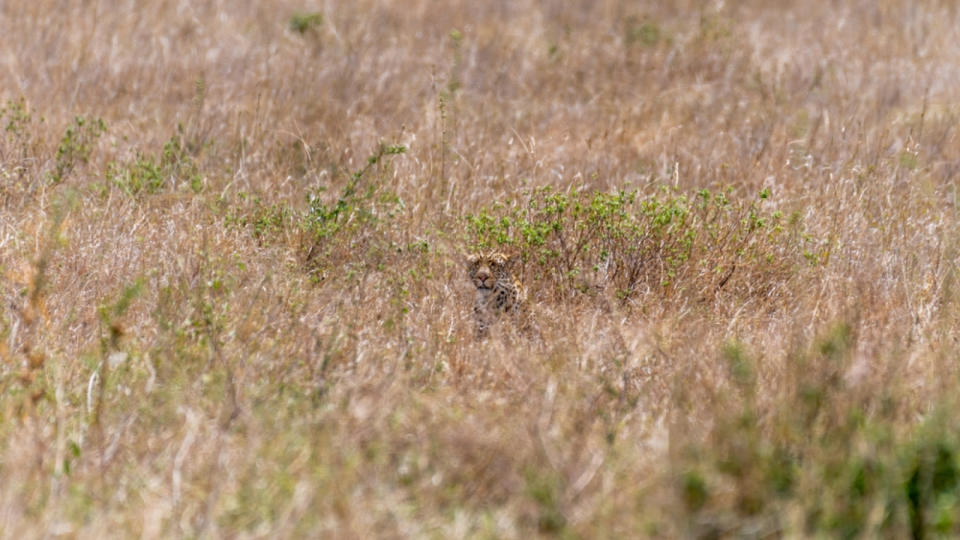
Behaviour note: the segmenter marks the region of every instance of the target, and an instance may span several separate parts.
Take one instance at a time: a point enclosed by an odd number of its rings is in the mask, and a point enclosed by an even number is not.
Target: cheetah
[[[476,289],[476,296],[473,312],[476,336],[479,341],[489,336],[491,326],[502,313],[507,313],[515,318],[525,311],[525,291],[520,281],[511,274],[519,258],[517,255],[509,256],[499,252],[481,253],[469,255],[466,260],[469,276]]]

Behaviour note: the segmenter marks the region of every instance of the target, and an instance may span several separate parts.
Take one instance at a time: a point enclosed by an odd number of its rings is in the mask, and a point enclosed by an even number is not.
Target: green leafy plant
[[[381,143],[375,153],[370,156],[363,167],[351,174],[336,200],[329,203],[322,189],[318,189],[308,195],[308,208],[305,216],[304,225],[308,238],[308,245],[305,258],[310,264],[314,263],[330,245],[332,239],[347,229],[354,231],[375,228],[380,222],[391,218],[403,209],[403,202],[395,192],[388,187],[385,174],[388,158],[405,153],[406,147],[399,145],[386,145]],[[373,174],[379,166],[379,174]]]
[[[9,100],[4,106],[0,107],[0,125],[4,129],[0,133],[0,175],[4,178],[15,177],[21,182],[27,175],[29,170],[36,166],[37,160],[31,158],[37,151],[38,144],[35,127],[45,120],[41,117],[37,120],[28,107],[24,98],[15,100]],[[6,184],[3,189],[9,191],[13,186]],[[18,183],[22,190],[24,184]]]
[[[260,246],[268,243],[295,222],[296,215],[292,209],[286,206],[278,204],[264,204],[259,196],[242,192],[237,195],[241,202],[238,208],[232,209],[225,216],[227,223],[241,227],[248,227],[251,235],[256,239]]]
[[[662,39],[660,27],[655,23],[648,21],[639,21],[635,18],[628,20],[628,26],[625,36],[625,43],[629,46],[637,43],[646,46],[654,46]]]
[[[11,136],[18,137],[24,136],[26,130],[31,122],[32,117],[28,109],[24,97],[17,100],[10,100],[2,107],[0,107],[0,117],[5,132]]]
[[[309,13],[295,13],[291,15],[288,21],[288,28],[292,31],[302,35],[313,29],[317,28],[323,24],[324,18],[322,14],[318,12],[311,12]]]
[[[80,164],[86,164],[89,160],[97,140],[106,130],[106,126],[101,118],[86,118],[78,115],[67,128],[60,142],[56,153],[54,169],[50,174],[50,178],[53,183],[59,183]]]
[[[183,128],[179,127],[177,132],[166,142],[160,152],[155,156],[145,155],[137,152],[133,160],[126,162],[112,162],[108,164],[106,174],[107,181],[130,195],[153,194],[161,191],[170,185],[187,185],[195,192],[200,192],[203,187],[203,179],[198,166],[191,153],[187,151],[183,138]]]

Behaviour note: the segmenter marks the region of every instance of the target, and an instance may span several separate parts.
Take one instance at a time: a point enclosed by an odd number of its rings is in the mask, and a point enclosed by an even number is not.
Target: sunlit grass
[[[497,537],[954,536],[960,533],[960,415],[957,411],[957,121],[957,11],[945,3],[571,3],[560,2],[148,3],[132,8],[85,2],[72,7],[42,0],[0,6],[0,455],[2,532],[9,537]],[[493,247],[518,253],[537,337],[502,324],[483,342],[473,340],[471,285],[462,264],[466,251]]]

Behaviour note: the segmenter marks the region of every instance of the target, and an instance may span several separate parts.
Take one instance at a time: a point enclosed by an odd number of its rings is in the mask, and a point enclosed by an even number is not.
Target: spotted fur
[[[473,312],[476,335],[478,339],[486,338],[489,334],[492,325],[502,313],[518,316],[525,307],[525,292],[520,281],[513,276],[512,270],[518,260],[517,256],[508,256],[498,252],[472,254],[466,259],[470,280],[476,288],[476,296]]]

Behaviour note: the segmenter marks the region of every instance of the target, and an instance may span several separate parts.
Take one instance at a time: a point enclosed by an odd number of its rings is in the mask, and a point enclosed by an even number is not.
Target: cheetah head
[[[519,258],[516,254],[509,256],[499,252],[483,253],[474,253],[467,257],[466,262],[470,278],[477,289],[492,289],[499,279],[509,279],[511,270]]]

